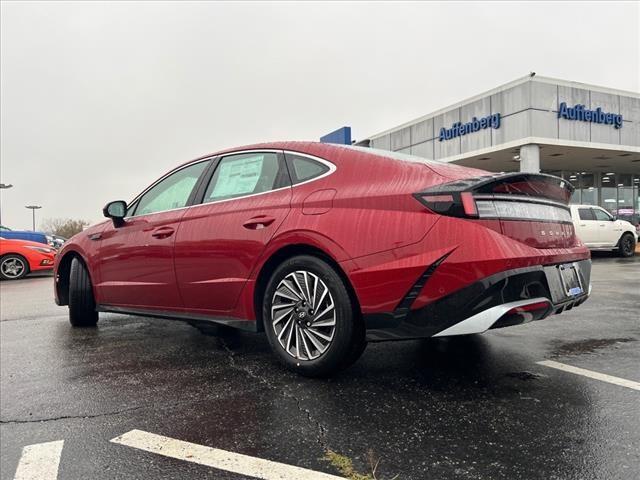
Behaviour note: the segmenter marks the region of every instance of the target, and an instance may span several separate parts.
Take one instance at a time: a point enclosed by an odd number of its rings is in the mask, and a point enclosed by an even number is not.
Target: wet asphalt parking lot
[[[627,260],[599,254],[594,260],[592,298],[580,308],[537,323],[494,331],[478,336],[369,345],[364,355],[353,367],[328,380],[305,379],[282,369],[270,353],[265,337],[256,334],[204,332],[184,322],[103,313],[96,329],[70,329],[66,308],[53,305],[51,276],[32,277],[19,281],[1,283],[0,478],[13,479],[25,446],[60,440],[58,479],[170,479],[200,478],[233,479],[253,478],[193,462],[198,455],[187,454],[180,460],[109,441],[135,429],[179,440],[340,476],[337,464],[351,461],[357,473],[377,479],[631,479],[640,477],[640,391],[632,388],[640,379],[640,256]],[[630,381],[627,387],[538,364],[543,359]],[[328,451],[337,452],[333,463],[325,459]]]

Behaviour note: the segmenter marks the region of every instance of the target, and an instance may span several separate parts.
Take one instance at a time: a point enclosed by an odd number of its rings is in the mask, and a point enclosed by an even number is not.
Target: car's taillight
[[[471,217],[478,217],[478,211],[477,207],[476,202],[471,192],[462,192],[460,195],[465,215]]]
[[[496,218],[507,220],[514,220],[537,221],[561,223],[571,223],[572,221],[570,212],[567,206],[555,203],[539,201],[532,199],[500,198],[480,196],[476,203],[478,210],[478,217],[487,219]]]
[[[439,214],[451,216],[477,218],[477,211],[474,198],[470,192],[465,192],[459,193],[457,192],[452,194],[433,194],[421,193],[415,194],[415,197],[424,205],[432,211]]]

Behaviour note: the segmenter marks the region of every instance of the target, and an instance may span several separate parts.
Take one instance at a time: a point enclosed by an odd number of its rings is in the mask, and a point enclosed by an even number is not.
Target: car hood
[[[631,223],[625,220],[616,220],[616,224],[621,227],[635,231],[636,229],[636,227]]]
[[[6,242],[11,245],[22,246],[30,246],[44,248],[52,248],[47,244],[25,240],[16,239],[12,239],[2,238],[2,243]]]

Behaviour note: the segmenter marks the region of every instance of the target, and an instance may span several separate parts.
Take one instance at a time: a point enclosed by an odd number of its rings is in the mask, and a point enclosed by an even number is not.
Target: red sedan
[[[369,341],[470,334],[540,319],[578,306],[588,298],[590,287],[590,253],[575,235],[567,203],[574,187],[560,178],[542,174],[520,173],[498,174],[374,149],[301,142],[281,142],[234,149],[199,158],[170,171],[129,202],[111,201],[103,210],[109,220],[87,229],[67,242],[56,259],[56,301],[68,306],[72,326],[94,326],[101,311],[216,322],[253,331],[264,331],[275,354],[287,367],[307,375],[327,375],[356,361]]]
[[[4,280],[15,280],[25,277],[28,273],[36,271],[49,270],[53,269],[56,250],[42,243],[13,239],[0,238],[0,278]]]

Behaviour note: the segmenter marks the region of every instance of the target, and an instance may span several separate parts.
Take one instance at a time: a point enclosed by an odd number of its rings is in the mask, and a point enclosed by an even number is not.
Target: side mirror
[[[110,202],[103,208],[103,214],[104,216],[113,220],[114,226],[120,226],[123,222],[123,218],[125,217],[127,209],[127,204],[123,201],[119,200]]]

